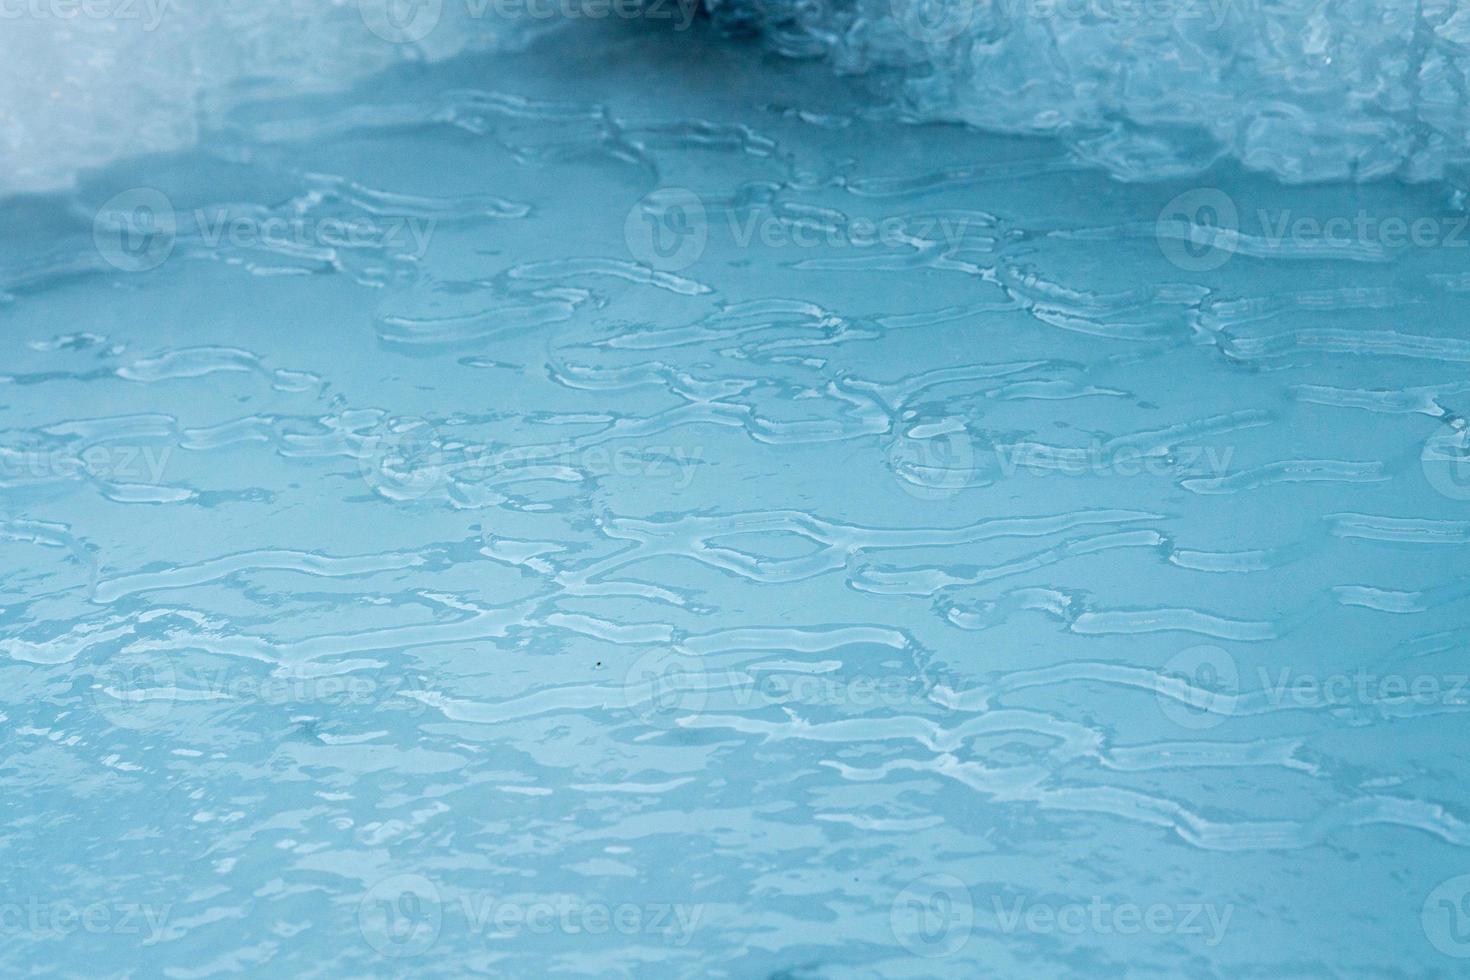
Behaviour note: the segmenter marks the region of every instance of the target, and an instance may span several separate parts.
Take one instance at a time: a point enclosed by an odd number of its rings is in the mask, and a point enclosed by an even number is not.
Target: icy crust
[[[824,55],[846,72],[898,69],[905,103],[922,117],[959,120],[1000,132],[1059,135],[1080,154],[1126,181],[1194,174],[1224,156],[1289,182],[1400,176],[1412,180],[1434,179],[1470,158],[1467,118],[1470,60],[1470,3],[1445,0],[808,0],[710,0],[717,19],[727,26],[758,30],[777,51],[800,56]]]
[[[994,131],[1058,135],[1079,154],[1126,180],[1143,180],[1198,172],[1223,156],[1291,182],[1400,176],[1417,180],[1436,178],[1470,158],[1466,94],[1470,89],[1470,3],[1451,0],[705,0],[725,28],[755,29],[774,49],[790,55],[826,57],[846,73],[898,74],[906,108],[925,118],[961,120]],[[239,100],[254,95],[338,90],[399,62],[447,58],[467,48],[500,49],[519,46],[554,21],[499,16],[497,4],[424,0],[13,0],[0,9],[0,193],[65,189],[80,170],[124,156],[192,146],[211,122]]]
[[[494,7],[424,0],[417,4],[388,0],[12,0],[0,9],[0,193],[61,190],[72,184],[78,171],[129,155],[173,150],[194,145],[210,123],[240,99],[258,95],[341,90],[363,77],[405,61],[438,60],[470,47],[493,49],[518,46],[543,24],[495,17]]]

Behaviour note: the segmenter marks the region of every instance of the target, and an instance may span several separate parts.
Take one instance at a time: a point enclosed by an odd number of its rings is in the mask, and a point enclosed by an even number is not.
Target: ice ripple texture
[[[122,163],[0,215],[0,570],[1,963],[11,976],[1236,976],[1453,975],[1464,961],[1470,807],[1464,744],[1468,512],[1465,219],[1448,188],[1353,184],[1298,192],[1230,171],[1208,186],[1118,184],[1056,141],[994,137],[880,117],[819,65],[773,67],[700,31],[680,38],[607,23],[544,38],[524,53],[459,59],[364,84],[346,97],[263,101],[225,114],[218,142],[140,164]],[[1373,233],[1362,240],[1310,231],[1362,213]],[[1387,233],[1430,221],[1424,241]]]

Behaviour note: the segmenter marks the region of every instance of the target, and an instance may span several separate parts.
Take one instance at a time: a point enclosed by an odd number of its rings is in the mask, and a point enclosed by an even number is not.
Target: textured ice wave
[[[515,46],[546,20],[498,17],[496,5],[403,0],[132,0],[11,0],[0,9],[0,193],[56,190],[69,186],[80,170],[126,156],[189,147],[228,107],[254,95],[338,91],[367,75],[406,61],[441,59],[470,47],[496,49]]]
[[[1059,134],[1086,158],[1131,181],[1198,171],[1224,156],[1291,182],[1395,175],[1429,180],[1470,159],[1466,128],[1470,62],[1470,6],[1453,0],[830,0],[711,0],[724,23],[758,29],[776,48],[791,55],[825,55],[846,72],[898,69],[910,107],[925,117],[957,119],[1000,132]]]
[[[66,201],[0,209],[0,651],[1,977],[502,977],[1447,977],[1470,951],[1461,913],[1470,886],[1470,757],[1466,757],[1470,419],[1464,224],[1426,191],[1383,183],[1304,189],[1212,176],[1243,226],[1190,252],[1176,187],[1118,183],[1022,141],[880,117],[822,64],[762,59],[699,28],[682,38],[590,28],[558,32],[523,53],[404,71],[346,94],[263,106],[234,120],[227,162],[184,153],[89,179]],[[1278,215],[1323,224],[1361,211],[1378,228],[1442,221],[1442,248],[1273,232]],[[140,169],[175,212],[175,228],[110,221]]]

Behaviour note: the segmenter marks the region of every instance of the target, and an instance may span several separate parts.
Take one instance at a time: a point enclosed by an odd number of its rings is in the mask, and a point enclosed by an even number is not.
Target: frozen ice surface
[[[225,106],[200,146],[91,169],[67,192],[0,206],[0,972],[7,976],[549,977],[1449,976],[1463,963],[1470,781],[1464,739],[1470,489],[1464,216],[1452,187],[1382,182],[1291,188],[1226,162],[1201,179],[1126,184],[1080,162],[1073,143],[896,119],[820,63],[761,58],[752,46],[604,21],[538,38],[527,50],[400,65],[332,92]]]

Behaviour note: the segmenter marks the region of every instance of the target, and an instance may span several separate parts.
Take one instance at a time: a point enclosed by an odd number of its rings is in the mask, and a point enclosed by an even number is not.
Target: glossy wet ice
[[[1469,277],[1456,199],[1441,186],[1282,187],[1224,169],[1198,181],[1129,186],[1081,166],[1059,145],[907,123],[815,66],[768,62],[750,47],[602,24],[554,35],[521,55],[472,58],[380,77],[351,94],[242,108],[203,151],[112,166],[70,196],[9,203],[3,239],[3,509],[4,962],[7,975],[545,976],[1452,975],[1470,952],[1464,657],[1470,486],[1463,461]],[[1363,215],[1373,234],[1280,233],[1294,221]],[[1416,244],[1384,243],[1389,221],[1431,219],[1435,232]]]

